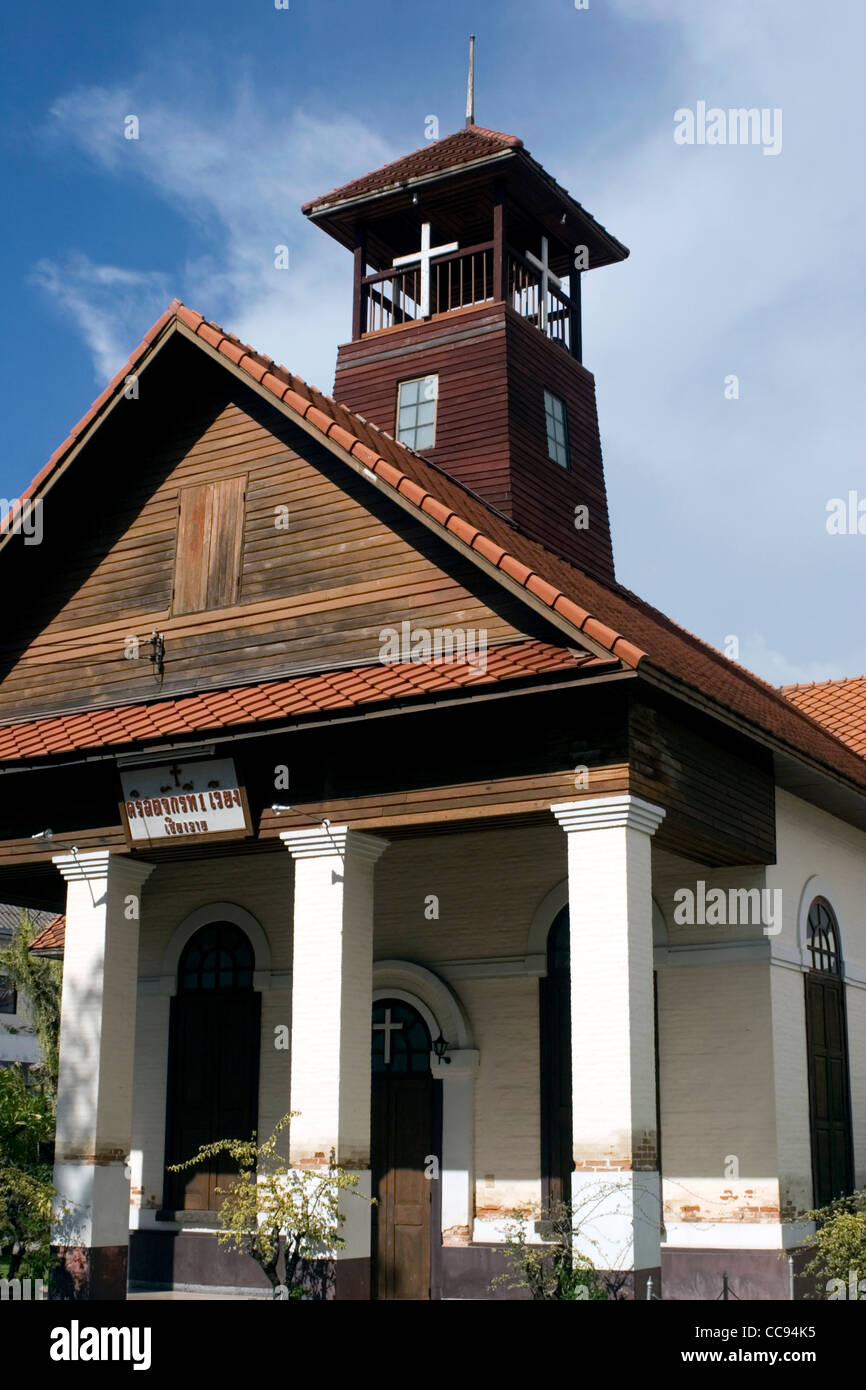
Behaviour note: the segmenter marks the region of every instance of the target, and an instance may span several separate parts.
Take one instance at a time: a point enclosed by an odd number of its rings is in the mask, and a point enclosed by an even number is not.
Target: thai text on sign
[[[245,798],[238,782],[233,760],[223,759],[167,765],[123,771],[121,777],[124,798],[123,807],[129,838],[133,843],[193,836],[245,834],[249,829]]]

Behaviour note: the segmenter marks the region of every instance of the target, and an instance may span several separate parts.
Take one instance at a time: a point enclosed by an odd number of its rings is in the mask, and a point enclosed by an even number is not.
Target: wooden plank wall
[[[142,416],[133,413],[141,403],[123,402],[104,432],[45,499],[45,542],[29,549],[16,541],[0,558],[5,583],[20,599],[7,613],[0,655],[0,719],[5,720],[272,678],[288,672],[377,659],[380,629],[409,620],[417,625],[485,628],[491,643],[526,631],[549,638],[551,629],[320,446],[192,347],[175,339],[141,380]],[[172,611],[180,491],[223,480],[246,493],[239,597],[231,606],[187,613],[189,595]],[[147,657],[151,630],[165,633],[165,678],[159,682]],[[166,374],[172,365],[179,387],[173,402]],[[136,636],[140,644],[139,660],[125,654]]]
[[[400,326],[339,347],[335,397],[391,434],[395,432],[397,382],[430,373],[439,374],[436,444],[424,454],[520,524],[526,531],[592,574],[609,581],[613,579],[613,562],[593,376],[563,349],[502,304],[446,315],[417,326]],[[543,392],[546,387],[566,402],[572,467],[567,471],[548,457]],[[589,507],[589,529],[577,531],[574,526],[576,504]]]
[[[774,863],[776,855],[774,778],[771,755],[732,732],[654,694],[634,692],[629,717],[630,789],[647,800],[666,807],[667,813],[654,838],[661,847],[707,865]]]
[[[390,434],[396,434],[397,382],[433,372],[440,376],[435,447],[423,453],[508,515],[512,515],[508,469],[508,390],[503,305],[446,315],[417,326],[400,326],[339,347],[334,397]]]
[[[552,342],[513,312],[506,315],[507,338],[512,514],[522,527],[585,571],[610,583],[614,578],[613,554],[593,376],[558,344]],[[543,393],[546,388],[566,402],[571,465],[567,471],[548,457]],[[576,504],[589,507],[589,528],[577,530],[574,525]]]

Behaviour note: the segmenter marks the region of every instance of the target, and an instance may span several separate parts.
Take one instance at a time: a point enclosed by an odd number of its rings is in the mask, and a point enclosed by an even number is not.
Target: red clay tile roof
[[[758,731],[866,790],[866,772],[862,758],[773,687],[698,639],[622,586],[602,584],[522,532],[517,526],[435,465],[220,328],[175,300],[32,484],[25,497],[44,490],[74,444],[81,439],[150,348],[179,328],[191,340],[200,340],[263,389],[291,415],[303,421],[332,446],[418,510],[426,522],[526,590],[571,627],[579,643],[581,633],[627,666],[669,678],[680,695],[738,716]],[[0,549],[9,539],[9,532],[0,537]]]
[[[506,682],[520,682],[550,673],[618,667],[619,663],[530,640],[488,648],[485,671],[460,663],[369,665],[247,686],[198,693],[194,695],[0,726],[0,760],[4,763],[67,752],[125,745],[160,737],[207,733],[315,714],[322,711],[337,711],[489,686]]]
[[[599,234],[607,250],[595,252],[594,264],[599,266],[627,258],[629,250],[600,223],[528,153],[520,137],[472,125],[424,146],[403,157],[314,199],[302,205],[303,212],[313,218],[329,213],[344,203],[396,190],[414,180],[430,178],[463,167],[511,154],[515,154],[520,165],[542,179],[550,189]]]
[[[799,708],[829,730],[861,756],[866,757],[866,676],[855,677],[808,684],[797,684],[782,687],[783,694]]]
[[[61,954],[65,945],[65,915],[61,914],[54,918],[34,939],[30,944],[28,949],[32,952],[39,954]]]
[[[471,125],[437,141],[429,142],[413,152],[347,183],[302,205],[302,211],[319,210],[336,203],[383,191],[413,179],[440,172],[500,154],[510,149],[521,148],[523,143],[518,137]]]

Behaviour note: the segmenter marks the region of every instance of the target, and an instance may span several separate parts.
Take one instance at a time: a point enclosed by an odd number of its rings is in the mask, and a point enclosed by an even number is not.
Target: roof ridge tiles
[[[364,185],[371,179],[386,180],[380,187],[388,187],[387,176],[392,169],[397,170],[422,156],[428,159],[435,158],[434,151],[440,150],[450,143],[465,144],[467,136],[489,140],[510,148],[523,148],[521,138],[474,125],[461,127],[435,141],[431,141],[358,176],[302,204],[303,213],[324,204],[335,201],[349,190]]]
[[[818,681],[784,684],[777,688],[783,692],[804,690],[831,686],[852,685],[859,682],[866,682],[866,673],[861,675],[830,678]]]

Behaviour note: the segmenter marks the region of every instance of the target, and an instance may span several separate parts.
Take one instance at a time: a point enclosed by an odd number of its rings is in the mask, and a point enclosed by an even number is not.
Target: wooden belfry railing
[[[494,301],[493,253],[495,244],[491,241],[444,255],[432,261],[430,267],[430,316]],[[361,333],[374,332],[421,318],[421,269],[417,266],[398,269],[393,268],[374,275],[364,276],[361,281]]]
[[[525,256],[503,242],[501,260],[497,257],[495,240],[444,254],[430,261],[429,317],[494,302],[506,302],[526,320],[579,359],[581,355],[580,324],[579,273],[571,277],[571,285],[576,285],[577,297],[570,297],[548,282],[543,294],[544,273]],[[354,337],[380,332],[401,324],[423,321],[420,266],[413,265],[357,276]]]

